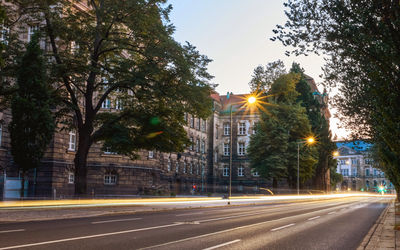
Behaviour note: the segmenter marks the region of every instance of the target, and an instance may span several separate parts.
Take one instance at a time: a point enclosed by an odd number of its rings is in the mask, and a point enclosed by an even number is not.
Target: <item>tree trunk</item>
[[[278,182],[276,178],[273,178],[272,183],[273,192],[274,194],[277,193]]]
[[[87,195],[87,158],[89,150],[91,145],[90,141],[90,137],[87,133],[80,131],[78,141],[79,139],[78,148],[75,157],[74,161],[75,169],[75,196],[83,196]]]
[[[20,194],[20,199],[23,200],[25,192],[24,194],[24,191],[25,187],[26,171],[23,171],[22,174],[22,180]]]
[[[397,202],[400,202],[400,186],[395,185],[396,194],[396,198]]]

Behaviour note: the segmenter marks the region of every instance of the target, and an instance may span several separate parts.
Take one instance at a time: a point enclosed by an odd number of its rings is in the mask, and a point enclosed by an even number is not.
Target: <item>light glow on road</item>
[[[46,207],[64,208],[67,207],[91,207],[114,206],[143,205],[169,205],[210,203],[214,203],[218,204],[223,203],[227,203],[228,200],[221,197],[179,197],[177,198],[162,198],[140,199],[98,199],[76,200],[53,200],[31,201],[6,201],[0,202],[0,209],[34,209]],[[322,195],[286,195],[264,196],[233,196],[229,198],[230,202],[251,201],[273,201],[296,200],[330,199],[333,198],[360,197],[380,197],[395,198],[396,195],[364,193],[366,192],[358,193],[345,192],[347,193]]]

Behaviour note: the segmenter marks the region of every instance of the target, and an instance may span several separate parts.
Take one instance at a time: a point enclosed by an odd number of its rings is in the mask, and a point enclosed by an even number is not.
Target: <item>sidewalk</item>
[[[395,202],[391,202],[388,208],[385,210],[366,236],[358,249],[359,250],[364,250],[362,249],[371,250],[379,250],[400,249],[400,231],[395,230],[396,220],[396,216],[399,223],[400,221],[400,216],[395,214]]]

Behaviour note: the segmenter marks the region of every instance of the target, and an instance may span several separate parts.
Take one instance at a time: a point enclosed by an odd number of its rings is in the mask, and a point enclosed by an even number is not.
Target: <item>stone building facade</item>
[[[385,178],[385,174],[378,167],[371,157],[369,150],[372,145],[362,141],[351,141],[349,142],[337,142],[338,150],[339,155],[334,157],[337,159],[337,173],[342,174],[343,178],[342,182],[338,184],[337,189],[342,191],[346,190],[351,191],[377,191],[380,186],[386,187],[389,192],[393,192],[393,186],[388,179]]]
[[[102,148],[102,143],[96,143],[92,146],[88,156],[87,167],[87,187],[88,195],[98,196],[119,195],[144,195],[208,193],[227,193],[230,174],[232,178],[232,192],[247,193],[259,192],[260,187],[265,187],[269,182],[259,177],[258,173],[250,171],[247,149],[256,124],[260,117],[259,110],[255,107],[246,105],[246,95],[220,95],[216,92],[211,95],[214,105],[212,115],[205,120],[200,119],[189,114],[185,114],[187,136],[192,142],[183,152],[167,153],[152,151],[140,151],[137,161]],[[29,172],[28,196],[51,197],[69,197],[74,195],[74,160],[77,144],[77,135],[73,130],[69,131],[60,125],[55,133],[39,168]],[[0,175],[7,177],[21,177],[17,167],[13,162],[10,151],[10,138],[7,127],[11,120],[10,110],[0,111]],[[19,35],[19,39],[26,42],[30,40],[35,31],[39,29],[39,25],[32,22],[32,25],[22,25],[15,28]],[[102,106],[102,112],[118,112],[121,106],[117,99],[106,99]],[[82,2],[76,2],[76,8],[84,11],[87,6]],[[41,42],[42,50],[49,50],[49,43]],[[314,91],[316,86],[311,77],[310,85]],[[230,160],[232,156],[232,170],[230,173]]]

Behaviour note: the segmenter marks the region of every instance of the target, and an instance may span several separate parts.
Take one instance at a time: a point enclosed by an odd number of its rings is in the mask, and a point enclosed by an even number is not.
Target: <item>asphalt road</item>
[[[164,212],[152,212],[74,219],[70,219],[0,224],[0,249],[133,249],[255,249],[356,249],[391,200],[387,198],[371,197],[352,197],[348,198],[301,202],[272,203],[235,206],[168,211]]]

